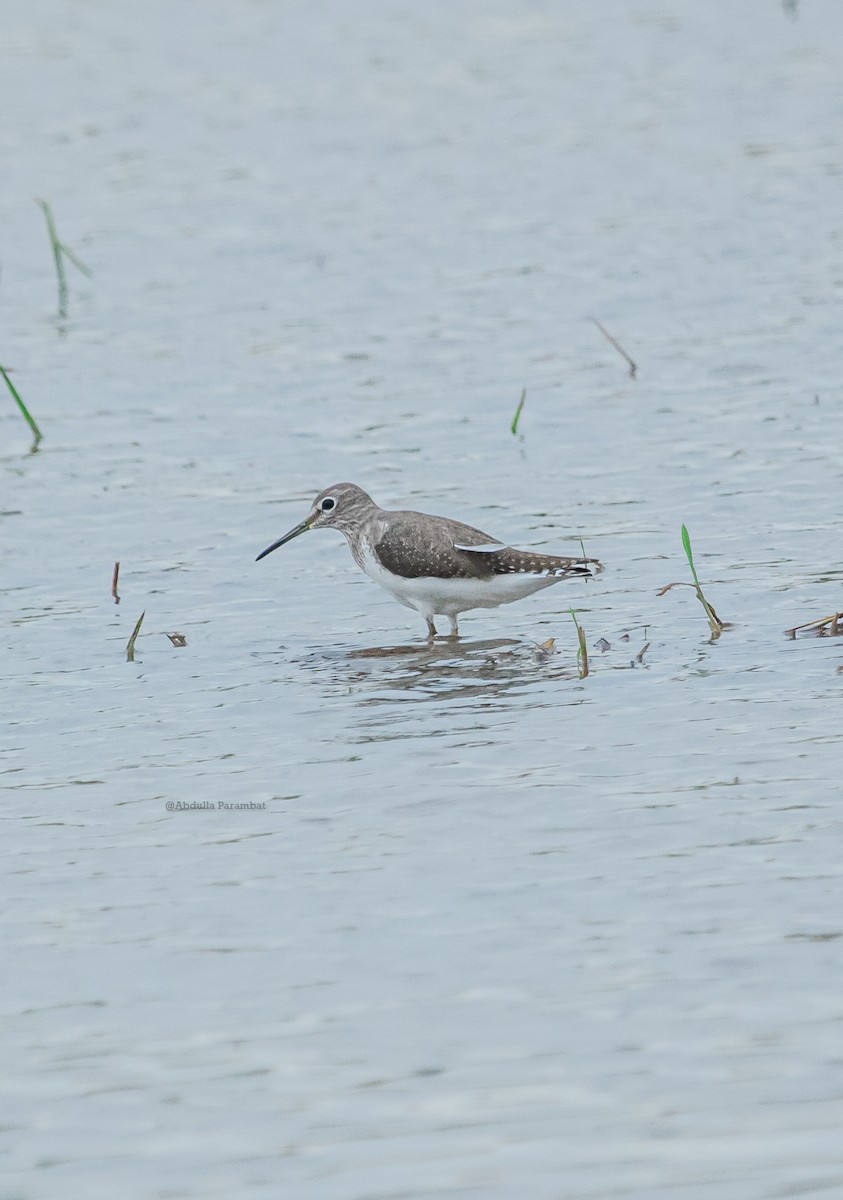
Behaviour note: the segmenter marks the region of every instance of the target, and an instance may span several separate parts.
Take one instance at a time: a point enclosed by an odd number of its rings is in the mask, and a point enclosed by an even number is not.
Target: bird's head
[[[257,556],[256,562],[308,530],[324,527],[335,528],[347,536],[353,534],[376,506],[369,495],[355,484],[342,482],[325,489],[317,495],[306,518],[269,546]]]

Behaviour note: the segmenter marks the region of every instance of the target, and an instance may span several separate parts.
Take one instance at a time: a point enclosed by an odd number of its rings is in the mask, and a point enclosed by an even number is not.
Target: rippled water
[[[2,1200],[305,1196],[328,1200],[606,1200],[611,1197],[729,1200],[841,1195],[841,638],[785,638],[784,629],[843,609],[840,572],[843,10],[834,0],[593,4],[225,3],[9,3],[0,53],[4,83],[0,357],[46,434],[36,455],[10,398],[0,400],[4,877]],[[606,573],[462,619],[462,642],[425,645],[423,622],[361,576],[337,534],[309,534],[256,565],[255,554],[304,516],[314,492],[340,478],[358,481],[382,504],[455,515],[516,544],[599,555]],[[54,271],[36,196],[52,202],[60,234],[94,270],[90,281],[71,273],[68,319],[56,320]],[[686,522],[709,598],[733,626],[714,643],[692,590],[660,588],[689,576],[678,533]],[[586,631],[592,671],[579,679],[571,605]],[[636,379],[589,319],[598,318],[638,362]],[[528,392],[518,438],[508,429],[523,386]],[[124,644],[145,609],[133,665]],[[118,559],[121,603],[109,594]]]

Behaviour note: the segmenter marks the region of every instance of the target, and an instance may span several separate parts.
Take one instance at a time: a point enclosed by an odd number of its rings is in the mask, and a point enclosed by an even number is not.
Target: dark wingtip
[[[583,577],[592,577],[604,570],[603,564],[599,560],[591,559],[584,559],[573,563],[570,568],[571,573],[579,575]]]

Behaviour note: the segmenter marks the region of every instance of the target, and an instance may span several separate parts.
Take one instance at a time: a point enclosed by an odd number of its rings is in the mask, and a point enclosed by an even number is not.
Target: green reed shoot
[[[43,436],[37,424],[31,415],[10,378],[6,370],[0,365],[0,372],[13,398],[16,402],[23,416],[27,422],[33,434],[33,438],[32,451],[36,451]]]
[[[718,638],[725,627],[724,622],[720,619],[713,607],[706,598],[700,584],[694,562],[689,533],[684,523],[681,527],[682,543],[690,566],[697,597],[705,612],[714,638]]]
[[[67,286],[64,265],[64,258],[68,259],[80,272],[88,278],[92,275],[91,271],[79,258],[72,249],[65,244],[58,236],[51,208],[47,201],[38,199],[36,203],[41,207],[44,213],[56,267],[58,286],[59,315],[63,318],[67,316]]]
[[[511,431],[513,435],[517,435],[518,426],[525,403],[527,391],[526,388],[522,388],[521,396],[514,415],[511,425]]]
[[[589,673],[589,664],[587,647],[586,642],[586,635],[584,630],[580,625],[572,607],[570,611],[577,631],[578,643],[577,660],[580,680],[587,677]]]
[[[128,641],[126,649],[127,655],[127,662],[134,662],[135,658],[134,653],[136,640],[141,628],[145,614],[145,610],[141,614]]]

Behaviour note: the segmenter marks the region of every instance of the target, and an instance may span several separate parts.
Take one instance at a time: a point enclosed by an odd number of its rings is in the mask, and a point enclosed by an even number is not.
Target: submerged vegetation
[[[68,259],[86,278],[91,278],[92,272],[79,258],[74,251],[59,238],[51,208],[47,201],[40,199],[36,201],[44,213],[55,263],[58,287],[58,311],[61,318],[67,317],[67,285],[64,267],[64,258]]]

